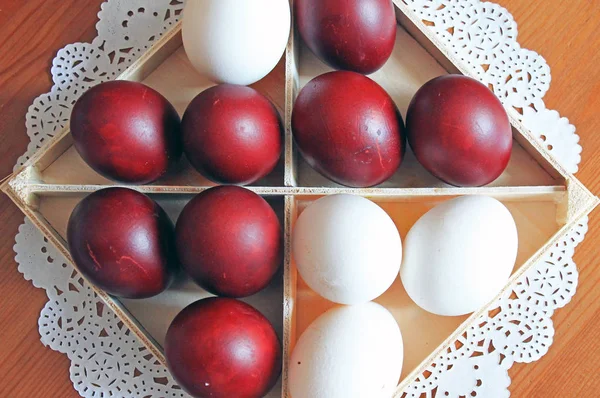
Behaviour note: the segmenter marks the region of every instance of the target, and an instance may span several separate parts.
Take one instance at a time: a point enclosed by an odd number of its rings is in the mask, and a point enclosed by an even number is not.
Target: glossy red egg
[[[269,321],[258,311],[246,303],[230,298],[206,298],[193,303],[181,311],[171,323],[166,336],[164,349],[168,367],[178,384],[194,397],[233,398],[261,398],[274,386],[281,371],[281,345],[275,331]]]
[[[81,96],[74,106],[71,114],[70,127],[75,147],[85,162],[97,172],[107,178],[124,183],[143,184],[154,181],[166,172],[169,165],[179,159],[182,151],[181,146],[180,117],[168,100],[156,91],[140,83],[127,81],[110,81],[94,86]]]
[[[177,268],[177,263],[173,224],[162,208],[146,195],[127,188],[107,188],[92,193],[79,202],[69,218],[67,234],[68,244],[72,259],[81,273],[93,284],[112,295],[129,298],[146,298],[160,293],[168,287]]]
[[[178,219],[176,226],[176,242],[179,258],[187,274],[202,287],[214,294],[231,297],[243,297],[251,295],[265,288],[276,272],[282,260],[282,234],[279,220],[271,207],[263,198],[249,190],[238,186],[219,186],[207,190],[197,195],[186,205]]]
[[[397,25],[394,6],[391,0],[295,0],[295,17],[299,31],[305,43],[318,57],[334,68],[353,71],[364,74],[373,73],[384,65],[392,53],[395,41]]]
[[[274,106],[268,99],[253,88],[238,85],[222,84],[208,89],[199,94],[188,106],[182,120],[184,151],[191,164],[206,177],[218,183],[235,184],[248,184],[256,181],[270,173],[276,165],[280,156],[282,144],[282,127],[278,112]]]
[[[355,72],[339,71],[323,74],[313,79],[302,89],[295,102],[292,115],[293,136],[302,155],[312,167],[328,178],[340,184],[353,187],[368,187],[382,183],[394,174],[402,160],[405,148],[404,128],[401,116],[391,97],[376,82]]]
[[[410,103],[407,114],[407,134],[409,143],[419,162],[432,174],[449,184],[457,186],[482,186],[494,181],[506,168],[510,158],[512,146],[512,129],[506,112],[500,101],[485,85],[474,79],[460,75],[447,75],[432,79],[419,89]]]

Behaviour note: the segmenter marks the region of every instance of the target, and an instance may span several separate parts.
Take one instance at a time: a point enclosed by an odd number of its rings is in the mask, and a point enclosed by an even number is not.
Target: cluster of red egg
[[[257,293],[268,285],[282,261],[282,231],[277,215],[262,197],[242,187],[230,185],[211,188],[197,195],[183,208],[175,226],[160,205],[146,195],[130,188],[109,188],[100,190],[84,198],[72,212],[68,225],[68,243],[73,260],[88,280],[112,295],[130,298],[146,298],[160,293],[168,287],[180,267],[203,288],[214,294],[226,297],[201,300],[185,308],[173,321],[166,336],[165,351],[169,367],[179,383],[194,395],[209,396],[217,392],[222,396],[262,396],[272,387],[281,371],[281,344],[269,321],[253,307],[236,299]],[[269,100],[251,88],[224,84],[213,87],[199,94],[189,105],[181,121],[173,106],[158,92],[140,83],[117,81],[101,84],[89,90],[75,104],[71,119],[71,130],[75,146],[84,160],[99,173],[115,181],[142,184],[157,180],[185,153],[191,164],[206,177],[217,182],[245,184],[260,179],[275,167],[281,153],[281,124],[278,113]]]
[[[250,87],[225,84],[217,85],[202,92],[189,104],[181,121],[174,107],[160,93],[140,83],[125,81],[113,81],[100,84],[87,91],[75,104],[71,117],[71,131],[76,149],[85,161],[97,172],[110,179],[124,183],[145,184],[155,181],[165,174],[170,166],[179,160],[183,151],[192,165],[207,178],[218,183],[235,184],[249,184],[267,175],[276,165],[281,153],[281,123],[278,112],[268,99]]]
[[[432,174],[447,183],[459,186],[480,186],[492,182],[503,172],[509,161],[512,145],[512,134],[508,117],[501,103],[487,87],[474,79],[459,75],[449,75],[436,78],[425,84],[414,96],[408,109],[406,128],[399,112],[391,97],[375,82],[361,74],[375,72],[385,64],[393,50],[396,34],[396,24],[393,3],[387,0],[352,1],[348,2],[331,0],[322,2],[296,1],[296,14],[299,32],[309,48],[324,61],[334,68],[345,70],[327,73],[314,78],[302,89],[294,105],[292,116],[292,127],[295,140],[305,160],[315,169],[328,178],[340,184],[353,187],[367,187],[379,184],[390,178],[400,166],[404,155],[406,137],[418,161]]]

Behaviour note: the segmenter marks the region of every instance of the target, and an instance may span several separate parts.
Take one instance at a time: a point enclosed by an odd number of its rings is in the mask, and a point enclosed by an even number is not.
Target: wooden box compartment
[[[392,98],[398,107],[405,122],[407,109],[413,96],[419,88],[429,80],[445,74],[457,72],[456,68],[446,68],[431,54],[401,25],[397,31],[395,46],[391,57],[383,67],[369,77],[381,85]],[[564,179],[550,169],[540,165],[515,139],[509,164],[503,174],[487,186],[541,186],[564,185]],[[452,187],[431,174],[419,164],[408,145],[406,154],[400,167],[392,177],[376,188],[417,188]],[[318,59],[306,46],[296,33],[292,42],[292,49],[294,56],[290,58],[294,64],[291,69],[294,85],[291,103],[302,88],[312,79],[320,75],[334,70]],[[290,155],[290,162],[292,171],[285,183],[290,186],[311,187],[319,186],[334,187],[342,187],[323,176],[310,167],[294,147]],[[291,108],[288,108],[287,120],[291,121]]]
[[[504,202],[515,218],[519,234],[519,253],[513,275],[506,288],[570,228],[597,205],[598,201],[581,183],[561,167],[520,123],[515,109],[507,109],[513,125],[514,146],[510,164],[501,177],[488,186],[477,188],[460,188],[448,186],[432,176],[421,167],[409,151],[396,174],[388,181],[375,188],[353,189],[339,186],[324,178],[308,166],[294,148],[290,124],[293,103],[299,91],[311,78],[330,70],[306,49],[296,32],[292,31],[286,53],[279,65],[265,78],[253,86],[272,100],[280,112],[285,126],[285,146],[281,161],[270,175],[248,187],[268,200],[282,220],[285,252],[283,267],[271,285],[264,291],[247,299],[271,320],[283,341],[284,361],[280,387],[273,389],[268,397],[287,396],[287,361],[297,338],[312,320],[332,305],[312,292],[297,274],[290,252],[290,241],[294,222],[303,209],[318,197],[338,193],[351,193],[368,197],[382,207],[394,220],[403,239],[417,218],[436,204],[455,196],[480,194],[494,197]],[[86,165],[74,149],[69,130],[59,134],[2,184],[2,188],[63,255],[70,260],[65,244],[66,223],[72,209],[87,193],[116,184],[99,175]],[[386,66],[372,76],[394,99],[404,118],[408,103],[418,88],[430,78],[446,73],[467,73],[468,69],[443,46],[401,0],[394,0],[399,26],[394,53]],[[400,324],[405,342],[405,358],[403,372],[397,394],[424,369],[435,356],[449,345],[485,307],[471,316],[441,317],[427,313],[416,306],[407,296],[398,278],[392,288],[377,300],[392,312]],[[141,81],[166,95],[181,115],[193,97],[212,84],[194,71],[182,48],[181,24],[177,24],[118,78],[126,80]],[[169,290],[153,298],[144,300],[119,300],[95,289],[99,295],[160,361],[164,362],[161,346],[169,323],[178,311],[191,302],[207,296],[206,292],[182,276]],[[183,159],[174,169],[154,184],[132,187],[149,194],[161,204],[174,219],[193,195],[214,185],[199,174]]]
[[[412,372],[464,322],[468,319],[469,315],[450,317],[431,314],[417,306],[407,294],[399,277],[389,289],[374,301],[384,306],[393,314],[401,328],[404,345],[404,360],[402,380]],[[556,216],[559,205],[556,201],[556,195],[532,195],[528,197],[518,196],[490,195],[496,197],[509,209],[516,223],[519,237],[519,247],[513,275],[518,274],[521,266],[561,228]],[[403,239],[412,226],[422,215],[435,206],[456,196],[422,196],[417,198],[404,196],[377,196],[369,198],[380,206],[392,218]],[[296,271],[295,264],[292,257],[290,269],[293,289],[291,296],[295,298],[295,309],[293,315],[295,324],[292,328],[294,334],[290,340],[291,345],[317,316],[336,305],[321,297],[309,288]],[[320,197],[315,195],[307,196],[295,196],[291,205],[291,220],[292,226],[297,218],[307,206]]]
[[[113,309],[117,308],[118,315],[126,320],[128,325],[135,332],[143,335],[146,340],[146,344],[150,346],[155,354],[164,364],[164,359],[160,353],[170,323],[181,310],[193,302],[212,295],[201,288],[183,273],[180,273],[170,287],[164,292],[154,297],[146,299],[117,299],[107,296],[103,297]],[[68,218],[74,208],[87,194],[82,192],[38,194],[37,211],[52,229],[53,239],[59,242],[59,247],[62,252],[67,247],[66,236]],[[283,342],[283,325],[282,321],[283,305],[283,265],[270,283],[265,289],[258,293],[242,300],[252,305],[267,317],[274,327],[279,337]],[[195,194],[158,194],[152,193],[148,195],[161,205],[174,223],[186,204]],[[264,197],[278,215],[282,226],[284,222],[284,196],[277,195]],[[277,386],[268,397],[279,397],[281,387]]]

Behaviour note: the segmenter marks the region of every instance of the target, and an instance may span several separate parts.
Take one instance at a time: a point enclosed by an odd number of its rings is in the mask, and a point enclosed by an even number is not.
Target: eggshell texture
[[[273,387],[281,371],[281,345],[273,327],[263,315],[251,306],[238,300],[227,298],[207,298],[195,302],[187,307],[178,314],[167,331],[164,348],[168,367],[178,384],[195,397],[232,398],[261,398]]]
[[[198,0],[186,2],[183,14],[182,34],[185,51],[193,66],[203,75],[216,82],[249,85],[263,78],[276,66],[284,51],[288,41],[291,19],[288,0]]]
[[[85,162],[97,172],[107,178],[124,183],[143,184],[154,181],[166,172],[169,165],[178,160],[182,153],[181,143],[180,118],[173,106],[158,92],[140,83],[125,81],[111,81],[94,86],[81,96],[74,106],[71,114],[70,127],[76,149]]]
[[[160,206],[144,194],[125,188],[107,188],[95,192],[84,198],[75,208],[69,218],[67,236],[70,253],[78,269],[90,282],[112,295],[129,298],[146,298],[156,295],[167,288],[177,267],[173,224]]]
[[[277,111],[271,102],[256,90],[245,86],[222,84],[208,89],[199,94],[188,106],[182,120],[184,148],[187,157],[195,168],[206,177],[218,183],[241,184],[249,184],[269,174],[276,165],[281,153],[282,127]]]
[[[459,75],[447,75],[432,79],[419,89],[410,103],[407,114],[407,134],[409,143],[419,162],[431,173],[445,182],[457,186],[482,186],[494,181],[506,168],[510,158],[512,146],[512,129],[506,112],[500,101],[486,86],[474,79]]]
[[[289,388],[293,398],[388,398],[392,396],[401,375],[403,356],[403,345],[401,333],[397,323],[388,310],[378,304],[370,302],[354,306],[342,306],[331,309],[320,316],[302,333],[293,351],[289,365]]]
[[[195,282],[205,289],[214,294],[231,297],[243,297],[251,295],[265,288],[276,272],[282,260],[282,234],[279,221],[275,213],[268,203],[258,195],[244,188],[236,186],[219,186],[205,191],[194,197],[184,208],[176,223],[176,241],[179,258],[185,270]]]
[[[314,202],[301,213],[293,229],[292,242],[293,257],[300,274],[309,287],[326,299],[340,304],[357,304],[372,300],[384,293],[396,279],[402,259],[402,246],[400,236],[394,223],[384,210],[369,200],[359,196],[339,194],[323,197]]]
[[[389,58],[393,50],[396,36],[396,21],[394,8],[392,0],[296,0],[295,5],[295,15],[299,31],[305,43],[319,58],[334,68],[353,71],[364,74],[370,74],[381,68]]]
[[[518,244],[517,228],[509,210],[498,200],[484,196],[463,196],[445,202],[430,210],[415,223],[404,240],[404,256],[400,272],[402,282],[409,296],[422,308],[434,314],[452,316],[462,315],[475,311],[490,301],[506,284],[514,266],[517,254]]]
[[[353,72],[340,71],[323,74],[310,81],[301,91],[295,102],[292,115],[292,126],[294,138],[303,157],[315,169],[328,178],[340,184],[353,187],[367,187],[382,183],[394,174],[402,160],[405,148],[404,128],[401,116],[391,97],[376,83],[367,77]]]

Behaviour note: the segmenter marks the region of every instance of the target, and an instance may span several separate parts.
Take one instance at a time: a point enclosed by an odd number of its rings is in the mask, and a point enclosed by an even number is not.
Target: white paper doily
[[[45,289],[49,299],[39,317],[39,330],[43,344],[67,355],[71,361],[70,376],[77,391],[84,397],[186,397],[168,373],[93,292],[31,223],[25,220],[16,237],[15,251],[19,271],[37,287]],[[543,356],[551,346],[554,333],[551,317],[554,310],[567,304],[576,291],[578,272],[572,258],[576,246],[582,241],[587,230],[586,218],[520,279],[514,289],[503,296],[493,307],[497,309],[482,316],[405,391],[406,397],[508,397],[510,380],[508,370],[514,362],[533,362]],[[546,109],[543,98],[550,85],[550,70],[542,56],[519,46],[517,39],[517,25],[508,11],[496,4],[477,0],[401,0],[422,18],[430,27],[469,67],[472,74],[491,86],[505,106],[517,109],[524,124],[569,172],[576,172],[580,161],[581,147],[573,125],[555,111]],[[27,151],[20,159],[16,167],[29,158],[42,144],[65,126],[74,102],[88,88],[100,82],[113,79],[176,23],[183,8],[183,0],[110,0],[102,4],[97,25],[98,36],[90,43],[76,43],[68,45],[57,53],[51,71],[54,84],[50,92],[39,96],[30,107],[26,118],[27,132],[31,140]]]

